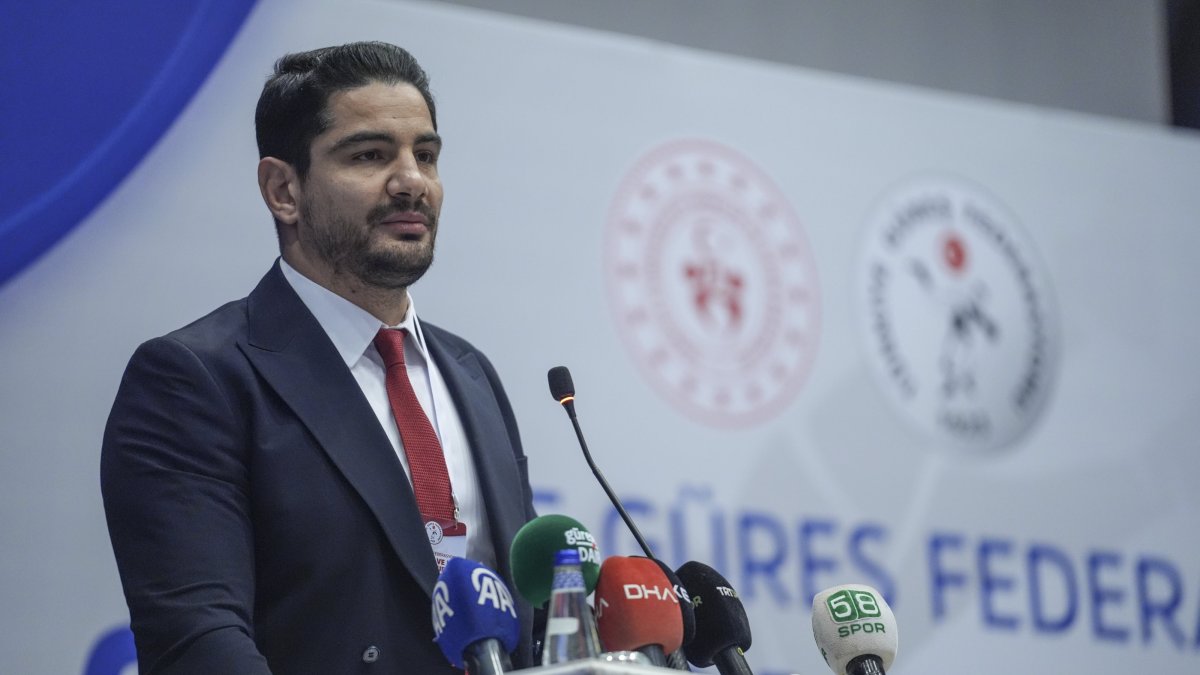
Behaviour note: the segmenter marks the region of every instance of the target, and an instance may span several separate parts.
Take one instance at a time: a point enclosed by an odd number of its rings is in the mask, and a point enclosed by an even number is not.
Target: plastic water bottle
[[[542,664],[549,665],[591,658],[599,655],[602,651],[594,617],[586,599],[586,592],[578,551],[574,549],[563,549],[556,554]]]

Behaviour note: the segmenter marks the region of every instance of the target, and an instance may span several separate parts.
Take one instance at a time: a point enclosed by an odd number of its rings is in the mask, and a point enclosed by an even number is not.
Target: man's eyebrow
[[[396,138],[389,133],[377,131],[360,131],[341,138],[330,149],[330,153],[335,153],[349,146],[362,143],[375,142],[382,142],[392,145],[396,144]],[[440,148],[443,144],[440,136],[435,132],[427,132],[415,138],[415,145],[433,144]]]
[[[395,139],[391,134],[375,131],[360,131],[341,138],[330,148],[330,152],[336,152],[349,146],[362,143],[371,142],[382,142],[395,145]]]
[[[439,149],[442,147],[443,143],[442,139],[438,133],[431,131],[418,136],[415,142],[416,145],[429,144],[435,144]]]

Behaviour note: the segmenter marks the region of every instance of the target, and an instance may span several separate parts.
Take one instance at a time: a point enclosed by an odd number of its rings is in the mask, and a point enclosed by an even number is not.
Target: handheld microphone
[[[695,634],[695,614],[691,598],[686,589],[673,570],[661,560],[650,559],[656,563],[672,585],[679,602],[683,627],[682,645],[685,646],[691,642]],[[682,647],[672,652],[667,655],[667,667],[676,670],[688,671],[687,660]]]
[[[473,675],[497,675],[512,669],[509,653],[517,648],[519,637],[519,623],[512,596],[504,583],[496,573],[480,563],[457,557],[447,561],[433,590],[432,619],[436,642],[448,660],[457,668],[464,668]]]
[[[612,556],[606,559],[601,567],[595,598],[597,627],[602,643],[607,651],[637,651],[648,657],[652,665],[665,667],[667,663],[666,654],[679,649],[683,636],[683,624],[678,600],[673,586],[654,560],[637,557]]]
[[[682,640],[682,645],[686,645],[691,642],[695,635],[696,624],[695,615],[695,609],[688,591],[674,571],[661,560],[649,558],[655,562],[666,577],[671,585],[679,602],[683,629]]]
[[[881,594],[872,587],[859,584],[846,584],[827,589],[814,596],[812,614],[814,637],[824,659],[836,675],[883,675],[891,666],[898,648],[898,636],[895,616]]]
[[[752,641],[749,623],[745,610],[735,590],[716,570],[702,563],[691,561],[677,569],[677,575],[692,597],[696,624],[695,637],[683,649],[692,665],[703,668],[715,665],[722,675],[753,675],[744,657],[744,652],[749,650]]]
[[[561,549],[575,548],[579,553],[586,592],[590,594],[595,589],[600,567],[600,553],[594,537],[581,523],[565,515],[550,514],[537,517],[525,524],[514,536],[510,549],[510,556],[514,583],[522,597],[536,607],[544,605],[550,598],[553,581],[555,556]]]
[[[564,366],[556,366],[548,371],[548,383],[552,395],[565,409],[573,425],[579,443],[589,467],[646,556],[650,558],[655,557],[642,535],[595,463],[589,451],[576,415],[574,404],[575,393],[572,379],[569,370]]]

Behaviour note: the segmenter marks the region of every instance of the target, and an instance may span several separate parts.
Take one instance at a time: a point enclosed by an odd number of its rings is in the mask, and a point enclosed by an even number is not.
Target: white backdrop
[[[426,318],[466,336],[487,352],[504,378],[518,415],[542,512],[565,512],[588,524],[607,553],[635,554],[580,457],[569,424],[545,389],[546,368],[566,363],[575,374],[579,413],[594,454],[660,554],[674,565],[696,558],[719,568],[740,592],[755,630],[749,660],[757,673],[823,672],[809,629],[811,593],[843,581],[874,584],[890,597],[903,636],[894,673],[1191,672],[1200,664],[1199,418],[1200,320],[1196,315],[1200,140],[1156,129],[823,75],[626,38],[444,7],[379,1],[263,0],[189,108],[129,178],[72,235],[0,290],[0,507],[0,673],[78,673],[96,639],[128,621],[103,520],[98,485],[99,439],[123,366],[136,345],[247,293],[277,254],[271,224],[255,188],[252,110],[269,65],[282,53],[351,40],[384,39],[410,48],[432,75],[446,149],[440,164],[447,195],[435,268],[413,291]],[[1031,373],[1038,383],[1022,411],[1005,408]],[[991,432],[972,435],[947,431],[946,414]]]

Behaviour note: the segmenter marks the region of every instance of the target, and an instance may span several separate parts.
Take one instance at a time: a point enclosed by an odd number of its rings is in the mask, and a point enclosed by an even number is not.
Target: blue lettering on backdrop
[[[1078,605],[1078,591],[1073,567],[1068,557],[1061,551],[1048,545],[1035,544],[1030,546],[1027,555],[1026,573],[1029,580],[1029,595],[1032,624],[1036,631],[1044,633],[1059,633],[1064,631],[1074,623]],[[1057,571],[1065,599],[1065,607],[1061,609],[1059,616],[1051,616],[1044,604],[1048,595],[1045,588],[1043,573],[1051,568]]]
[[[1120,562],[1120,554],[1113,552],[1094,552],[1087,558],[1088,580],[1091,602],[1091,615],[1093,631],[1098,638],[1118,642],[1126,642],[1129,635],[1129,628],[1112,626],[1104,623],[1104,606],[1109,605],[1121,605],[1126,594],[1122,588],[1110,586],[1102,587],[1100,576],[1102,568],[1119,566]]]
[[[1019,546],[1010,540],[981,538],[975,549],[976,580],[963,573],[971,567],[949,557],[951,553],[968,551],[964,534],[940,532],[929,537],[928,548],[932,614],[936,621],[946,616],[950,588],[979,593],[982,625],[988,629],[1013,631],[1026,623],[1020,613],[1000,612],[999,606],[1026,581],[1028,624],[1035,634],[1061,635],[1075,625],[1085,602],[1090,621],[1086,627],[1095,640],[1129,644],[1136,635],[1127,622],[1138,619],[1142,645],[1153,645],[1157,634],[1160,642],[1180,650],[1200,648],[1200,626],[1191,646],[1182,623],[1186,586],[1177,564],[1160,557],[1136,557],[1115,551],[1093,551],[1076,561],[1061,549],[1045,543],[1031,543],[1023,551],[1025,566],[1004,574],[1005,562],[1013,555],[1020,560]]]
[[[601,550],[605,551],[604,545],[609,547],[605,555],[618,555],[622,551],[628,551],[633,555],[645,555],[628,529],[615,507],[610,507],[606,514],[602,528]],[[641,499],[622,499],[623,506],[635,524],[639,524],[638,529],[656,557],[660,557],[663,550],[659,541],[647,535],[640,524],[652,520],[657,512],[653,504]],[[622,545],[617,544],[619,538],[628,542]]]
[[[982,610],[985,626],[1007,630],[1015,630],[1019,625],[1016,617],[998,613],[994,606],[995,596],[1000,593],[1010,594],[1016,584],[1011,576],[999,576],[992,564],[995,558],[1009,558],[1013,547],[1010,541],[995,539],[982,539],[979,545],[977,559]]]
[[[710,487],[685,484],[680,487],[677,499],[669,511],[669,524],[674,560],[679,563],[689,560],[706,560],[715,570],[729,570],[728,549],[723,514],[713,501],[713,492]],[[711,549],[700,556],[692,555],[687,542],[687,516],[689,503],[707,510],[707,532],[711,542]]]
[[[932,535],[929,539],[928,550],[928,561],[930,576],[930,586],[933,618],[937,620],[945,617],[946,611],[945,591],[950,588],[965,588],[967,580],[963,573],[946,571],[943,566],[942,555],[942,550],[951,549],[957,551],[963,549],[963,536],[955,534],[940,533]]]
[[[1127,644],[1139,638],[1143,645],[1159,645],[1200,652],[1200,612],[1192,615],[1189,589],[1178,565],[1165,558],[1112,551],[1092,551],[1078,557],[1046,541],[1023,543],[1004,537],[974,537],[966,533],[940,530],[929,533],[925,548],[930,611],[935,624],[961,608],[979,607],[979,624],[984,630],[1058,636],[1074,629],[1088,631],[1093,640]],[[716,501],[711,487],[684,485],[666,502],[634,497],[624,502],[643,532],[657,535],[647,540],[657,553],[675,566],[690,558],[706,562],[730,578],[737,577],[739,591],[750,610],[769,601],[771,606],[806,613],[818,589],[847,581],[874,585],[895,609],[898,583],[883,561],[889,537],[888,527],[876,522],[845,523],[819,514],[790,520],[787,515],[759,510],[724,511]],[[613,508],[605,510],[600,543],[606,555],[635,555],[641,553]],[[563,503],[567,496],[551,489],[534,490],[539,505]],[[1186,620],[1195,617],[1194,633],[1189,635]]]
[[[896,585],[891,577],[880,564],[866,556],[862,546],[868,541],[885,542],[887,533],[883,526],[875,524],[863,524],[853,530],[850,536],[848,555],[853,565],[863,572],[868,579],[868,583],[881,593],[888,604],[894,607],[897,602]],[[806,596],[806,603],[810,604],[813,596]]]
[[[672,504],[665,508],[639,495],[622,500],[657,556],[674,566],[691,559],[705,562],[732,579],[736,575],[740,593],[750,602],[758,600],[766,591],[778,607],[796,606],[808,610],[813,596],[823,587],[851,581],[874,585],[894,607],[897,585],[878,558],[878,547],[887,541],[887,528],[874,522],[845,527],[826,517],[804,518],[792,525],[771,512],[751,511],[727,514],[715,503],[710,486],[681,485]],[[598,535],[604,555],[636,555],[642,553],[611,506],[604,511]],[[552,489],[535,489],[539,504],[559,505],[561,495]],[[737,545],[731,551],[726,543],[732,535]],[[792,534],[798,537],[793,550]]]
[[[761,577],[768,585],[772,599],[779,605],[787,605],[793,602],[790,595],[779,579],[779,571],[785,561],[787,547],[785,529],[781,523],[768,513],[744,513],[739,520],[738,537],[738,548],[742,555],[741,574],[742,583],[739,593],[748,600],[753,600],[757,594],[755,579]],[[764,533],[767,544],[764,555],[760,557],[755,553],[764,548],[756,542],[764,542],[764,537],[755,537],[755,532]]]
[[[1141,617],[1142,640],[1144,644],[1150,644],[1153,630],[1152,625],[1154,617],[1160,617],[1175,647],[1182,647],[1186,639],[1181,629],[1175,621],[1175,615],[1182,601],[1182,583],[1178,570],[1167,561],[1154,558],[1141,558],[1138,563],[1136,575]],[[1151,580],[1152,575],[1162,579],[1169,585],[1168,597],[1164,600],[1155,601],[1152,597]]]
[[[532,500],[535,508],[539,513],[546,509],[552,509],[557,508],[561,500],[561,495],[557,490],[535,488],[532,492]]]
[[[823,582],[819,586],[816,581],[818,573],[826,573],[829,582],[834,582],[834,576],[838,568],[838,560],[830,555],[819,555],[816,551],[815,541],[819,539],[831,539],[835,532],[836,525],[832,520],[820,519],[805,519],[799,526],[799,549],[801,573],[801,599],[810,604],[812,599],[822,589],[834,583]]]

